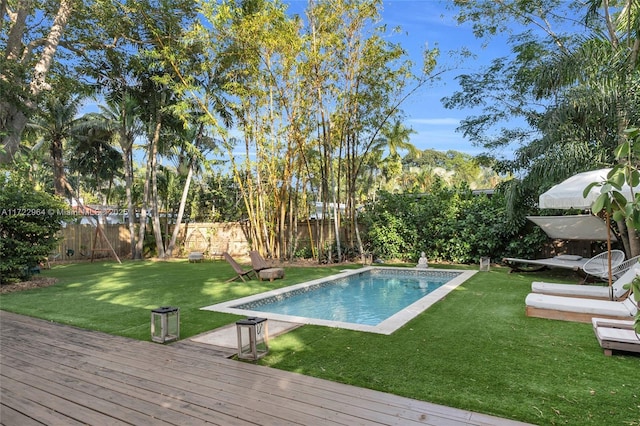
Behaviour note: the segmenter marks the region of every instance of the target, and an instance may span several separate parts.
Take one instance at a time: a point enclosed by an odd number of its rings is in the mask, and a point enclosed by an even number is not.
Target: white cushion
[[[536,293],[541,293],[553,295],[561,295],[579,297],[606,298],[609,298],[609,290],[608,286],[583,285],[575,284],[565,284],[541,282],[532,282],[532,291]]]
[[[565,255],[560,255],[556,256],[556,259],[573,261],[577,261],[582,259],[582,256],[577,255],[573,255],[563,254]]]
[[[599,286],[593,285],[564,284],[543,282],[532,282],[532,292],[539,293],[562,296],[599,298],[608,299],[610,296],[610,289],[605,285]],[[640,264],[625,272],[622,276],[612,283],[614,300],[620,298],[626,294],[629,290],[624,288],[626,284],[630,283],[640,271]]]
[[[599,340],[604,341],[611,341],[623,343],[635,344],[640,345],[640,337],[636,334],[634,330],[614,328],[604,327],[598,327],[596,330]]]
[[[586,299],[571,297],[566,297],[534,293],[530,293],[526,298],[525,302],[527,306],[542,309],[554,310],[568,312],[583,313],[596,315],[626,317],[627,316],[633,316],[637,310],[631,311],[629,306],[627,306],[627,300],[620,302],[605,300]]]
[[[633,329],[634,325],[634,320],[621,320],[604,318],[594,317],[592,319],[592,324],[594,328],[601,327],[617,328],[626,329]]]

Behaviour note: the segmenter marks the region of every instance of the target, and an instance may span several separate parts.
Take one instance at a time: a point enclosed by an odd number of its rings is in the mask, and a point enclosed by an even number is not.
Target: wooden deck
[[[80,329],[0,311],[0,424],[5,425],[161,425],[165,424],[182,425],[366,425],[515,425],[520,423],[442,406],[228,359],[214,349],[183,342],[167,345],[138,341]]]

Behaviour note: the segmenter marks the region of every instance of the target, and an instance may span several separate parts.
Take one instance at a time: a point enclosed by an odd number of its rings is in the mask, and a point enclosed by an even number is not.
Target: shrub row
[[[423,250],[430,260],[464,263],[477,263],[482,256],[488,256],[495,260],[508,256],[533,256],[539,251],[547,236],[536,227],[532,227],[524,218],[508,220],[505,199],[499,192],[494,194],[474,194],[468,187],[450,188],[436,185],[429,194],[398,194],[384,193],[359,216],[359,222],[363,225],[365,248],[376,256],[385,259],[397,259],[416,262]]]

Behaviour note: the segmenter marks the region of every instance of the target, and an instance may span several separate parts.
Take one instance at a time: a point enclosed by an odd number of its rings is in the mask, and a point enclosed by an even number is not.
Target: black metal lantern
[[[238,358],[243,359],[257,360],[267,354],[269,350],[268,343],[268,322],[266,318],[250,317],[236,322],[238,342]]]
[[[171,342],[179,339],[180,330],[179,307],[161,307],[151,311],[151,335],[152,341],[162,343]]]

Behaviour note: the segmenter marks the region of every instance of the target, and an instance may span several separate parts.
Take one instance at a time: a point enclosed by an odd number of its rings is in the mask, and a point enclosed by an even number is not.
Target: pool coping
[[[362,268],[347,270],[333,275],[269,291],[200,308],[201,310],[205,310],[239,315],[260,317],[274,320],[304,324],[316,325],[389,335],[404,325],[444,297],[478,272],[473,270],[437,269],[432,267],[427,269],[377,266],[366,266]],[[406,271],[411,270],[447,272],[459,273],[460,274],[432,292],[374,326],[296,316],[287,315],[235,308],[234,306],[253,302],[269,297],[277,296],[294,290],[322,283],[328,280],[338,279],[376,269]]]

